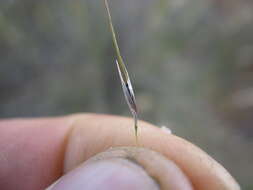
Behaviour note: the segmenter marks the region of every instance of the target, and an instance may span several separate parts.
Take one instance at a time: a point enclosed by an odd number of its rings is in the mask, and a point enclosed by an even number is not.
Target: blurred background
[[[134,86],[141,119],[146,120],[155,124],[168,126],[172,132],[189,140],[201,147],[228,169],[245,190],[253,190],[253,45],[253,0],[113,0],[109,1],[115,27],[119,36],[119,43]],[[65,0],[1,0],[0,5],[0,118],[15,117],[55,116],[77,112],[93,112],[131,116],[124,99],[115,63],[115,54],[105,12],[103,0],[77,0],[73,1]]]

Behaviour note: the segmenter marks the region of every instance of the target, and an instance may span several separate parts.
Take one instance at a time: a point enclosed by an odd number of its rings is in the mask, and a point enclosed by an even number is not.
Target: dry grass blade
[[[120,77],[123,90],[125,97],[126,100],[134,119],[134,125],[135,131],[136,143],[138,143],[138,128],[137,121],[138,123],[137,109],[136,102],[133,89],[131,83],[127,70],[121,55],[120,52],[120,50],[118,45],[116,36],[112,22],[112,20],[109,7],[107,0],[104,0],[107,12],[109,22],[110,30],[111,30],[114,47],[116,51],[116,57],[117,55],[116,63]]]

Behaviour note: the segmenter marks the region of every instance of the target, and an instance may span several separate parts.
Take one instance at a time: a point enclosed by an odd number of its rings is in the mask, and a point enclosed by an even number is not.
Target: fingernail
[[[91,162],[84,164],[77,168],[73,170],[64,176],[58,181],[48,188],[47,190],[67,190],[71,189],[78,190],[95,190],[119,190],[117,189],[126,190],[138,190],[142,189],[149,190],[158,190],[159,188],[155,182],[145,171],[142,167],[126,159],[118,158],[114,158],[112,159],[100,160]]]
[[[160,129],[164,132],[168,134],[172,134],[172,133],[171,129],[163,125],[163,127],[162,125]]]

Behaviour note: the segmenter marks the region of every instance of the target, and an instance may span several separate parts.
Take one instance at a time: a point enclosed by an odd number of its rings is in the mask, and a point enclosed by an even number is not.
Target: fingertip
[[[130,189],[135,190],[143,189],[150,190],[168,190],[172,189],[183,190],[192,190],[191,183],[178,166],[160,154],[145,148],[135,147],[119,147],[109,149],[104,152],[100,153],[89,159],[76,168],[69,172],[58,181],[57,183],[50,187],[51,190],[55,190],[76,189],[76,190],[83,189],[111,190],[116,189],[126,190]]]
[[[139,122],[139,142],[141,146],[148,148],[161,153],[171,160],[175,162],[180,169],[188,176],[196,190],[240,190],[239,186],[233,178],[222,166],[200,149],[191,143],[181,138],[171,134],[166,133],[159,128],[145,122]],[[76,121],[72,132],[69,138],[65,159],[64,171],[66,172],[74,168],[81,163],[94,155],[98,152],[102,152],[111,147],[126,146],[136,146],[134,134],[133,123],[131,119],[116,116],[100,115],[92,115],[86,115],[84,119],[81,115],[76,116]]]

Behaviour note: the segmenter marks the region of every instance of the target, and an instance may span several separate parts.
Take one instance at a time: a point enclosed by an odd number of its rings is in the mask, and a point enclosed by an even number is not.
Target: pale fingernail
[[[95,161],[87,164],[84,164],[77,168],[73,170],[64,176],[57,182],[51,186],[46,190],[67,190],[71,189],[76,190],[95,190],[112,190],[116,189],[127,190],[138,190],[142,189],[151,190],[158,190],[159,188],[153,179],[146,173],[144,169],[137,165],[126,159],[118,158],[102,160]]]
[[[163,127],[162,125],[160,129],[164,132],[168,134],[172,134],[172,133],[171,129],[163,125]]]

